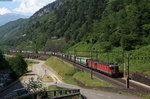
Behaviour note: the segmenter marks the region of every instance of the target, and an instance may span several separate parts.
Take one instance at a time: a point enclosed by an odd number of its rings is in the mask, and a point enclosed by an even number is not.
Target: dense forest
[[[120,47],[124,50],[133,50],[143,46],[149,45],[150,41],[150,4],[149,0],[66,0],[65,3],[58,7],[57,7],[48,13],[41,16],[37,16],[35,20],[32,16],[27,23],[22,26],[22,29],[18,30],[20,34],[26,34],[23,36],[18,36],[1,41],[0,44],[1,46],[6,45],[15,47],[16,49],[31,50],[47,50],[52,49],[49,47],[54,47],[54,44],[52,44],[54,41],[52,38],[56,37],[55,41],[56,41],[55,47],[57,46],[64,45],[64,51],[69,48],[76,46],[78,44],[84,43],[83,45],[89,44],[98,46],[102,49],[108,51],[115,47]],[[17,33],[14,30],[13,33]],[[58,43],[56,40],[59,39]],[[47,6],[52,6],[51,4]]]

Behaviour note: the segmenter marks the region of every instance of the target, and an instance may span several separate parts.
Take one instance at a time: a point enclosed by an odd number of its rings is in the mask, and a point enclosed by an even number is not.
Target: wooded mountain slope
[[[18,20],[10,22],[0,27],[0,39],[2,40],[3,39],[7,39],[15,36],[16,33],[16,36],[19,34],[23,34],[19,32],[19,33],[16,32],[18,31],[24,31],[20,29],[22,28],[20,27],[24,27],[26,25],[27,21],[27,19],[18,19]]]
[[[49,42],[53,37],[61,38],[65,38],[66,44],[65,42],[64,50],[65,50],[77,44],[78,43],[83,42],[87,44],[97,44],[107,51],[112,49],[114,47],[121,47],[125,50],[132,50],[137,48],[143,45],[150,45],[150,4],[149,0],[67,0],[61,5],[48,13],[38,17],[36,20],[32,19],[27,25],[24,31],[19,32],[25,32],[26,36],[23,36],[16,39],[11,39],[4,41],[2,45],[6,44],[4,45],[14,46],[18,49],[43,50],[48,47],[50,47]],[[12,44],[10,45],[10,41]],[[60,0],[58,1],[64,1]]]

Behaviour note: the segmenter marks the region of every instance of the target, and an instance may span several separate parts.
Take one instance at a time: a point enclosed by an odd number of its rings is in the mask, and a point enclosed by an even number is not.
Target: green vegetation
[[[95,51],[95,52],[89,53],[91,52],[79,52],[82,51],[91,51],[90,48],[91,48],[92,45],[83,45],[83,43],[80,44],[78,44],[69,49],[68,49],[67,53],[72,54],[74,54],[74,50],[75,50],[75,54],[78,56],[83,56],[91,58],[95,60],[99,60],[101,61],[108,62],[119,65],[120,70],[123,72],[124,68],[124,64],[126,67],[127,63],[127,53],[130,53],[131,54],[130,59],[130,73],[136,73],[134,72],[141,73],[146,75],[150,75],[149,56],[150,50],[150,46],[144,46],[139,48],[135,50],[128,51],[124,51],[124,55],[121,47],[120,48],[116,47],[118,48],[113,48],[111,51],[107,52],[106,52],[99,47],[95,45],[94,44],[95,49],[93,50],[92,51]],[[85,50],[81,49],[83,48],[87,48]],[[95,53],[97,52],[96,51],[100,51],[99,53]],[[89,56],[93,55],[92,56],[92,57]]]
[[[114,54],[113,51],[125,51],[139,57],[148,56],[150,52],[149,48],[150,42],[150,4],[149,0],[57,0],[57,2],[63,2],[63,5],[59,6],[55,6],[50,12],[39,17],[36,13],[29,19],[27,20],[20,20],[10,23],[3,27],[0,27],[0,37],[4,37],[4,34],[1,32],[8,33],[7,32],[16,36],[12,36],[8,39],[0,40],[0,47],[6,50],[7,49],[12,48],[24,50],[31,50],[36,51],[34,50],[57,51],[73,51],[74,49],[80,51],[84,51],[95,50],[102,51],[105,53],[99,55],[99,60],[107,62],[111,62],[120,66],[121,70],[123,70],[123,61],[121,58],[122,53]],[[150,75],[150,68],[149,64],[147,60],[131,60],[131,72],[139,72],[145,74]],[[47,5],[46,7],[53,8],[54,4]],[[44,11],[45,7],[37,13],[43,13],[40,11]],[[81,53],[78,55],[87,55],[87,53]],[[18,23],[20,27],[14,30],[13,26],[14,27],[18,27]],[[110,56],[108,59],[108,51]]]
[[[60,89],[60,88],[54,85],[50,86],[46,89],[49,90],[56,90]]]
[[[59,51],[63,49],[65,43],[66,43],[64,38],[58,38],[60,39],[57,38],[55,39],[50,40],[52,39],[50,39],[46,42],[44,50],[49,51],[49,50],[54,51]]]
[[[29,59],[25,59],[26,62],[28,66],[35,64],[39,63],[38,62],[34,60]]]
[[[4,57],[0,49],[0,70],[4,69],[8,69],[9,68],[9,64],[8,63]]]
[[[30,23],[27,22],[24,27],[20,28],[19,27],[19,32],[27,35],[19,38],[15,40],[7,40],[3,45],[9,45],[10,41],[12,46],[14,46],[18,49],[33,50],[45,50],[49,45],[45,44],[50,41],[54,36],[60,38],[64,38],[67,43],[64,47],[64,51],[65,50],[78,43],[85,42],[92,45],[97,44],[106,51],[108,51],[115,47],[121,47],[125,50],[131,50],[135,49],[139,46],[144,45],[149,45],[149,38],[150,22],[149,24],[150,15],[148,14],[150,11],[150,4],[149,0],[93,0],[69,0],[66,2],[65,3],[47,14],[40,17],[36,16],[30,17]],[[49,7],[54,5],[50,4]],[[23,45],[27,45],[22,48]],[[34,17],[39,17],[37,18],[34,19]]]
[[[150,99],[150,95],[146,95],[139,93],[134,94],[138,97],[139,97],[143,99]],[[133,94],[125,92],[117,92],[118,94],[129,95],[133,95]]]
[[[85,72],[77,72],[77,73],[73,75],[73,79],[74,78],[78,80],[82,83],[86,85],[84,86],[106,86],[104,87],[108,86],[106,87],[111,87],[113,86],[108,83],[101,80],[99,80],[95,78],[91,79],[90,74],[89,74]],[[84,79],[83,80],[83,78],[84,78]]]
[[[23,37],[26,32],[26,27],[28,27],[28,25],[25,25],[28,23],[28,19],[18,19],[18,20],[10,22],[0,27],[0,46],[1,50],[6,51],[12,49],[14,49],[15,45],[14,47],[15,43],[13,43],[17,40],[19,39],[17,38]],[[19,43],[18,41],[17,45]]]
[[[137,94],[138,97],[142,97],[144,99],[150,99],[150,95],[147,95]]]
[[[19,30],[20,28],[20,27],[24,26],[27,20],[28,19],[18,19],[18,20],[10,22],[0,27],[0,39],[2,40],[3,38],[3,40],[8,38],[15,37],[21,33],[23,32],[17,32],[18,30],[21,31]]]
[[[5,57],[5,59],[1,51],[0,52],[0,62],[1,66],[0,64],[0,70],[10,70],[12,74],[11,73],[12,78],[16,79],[17,78],[21,76],[25,73],[27,72],[27,64],[23,57],[21,55],[17,55],[14,57]]]
[[[72,76],[76,73],[75,72],[74,68],[70,67],[64,63],[60,61],[55,57],[51,57],[46,61],[46,65],[50,66],[51,68],[55,70],[58,74],[59,75],[61,76],[63,81],[67,83],[76,84],[73,80]]]
[[[112,87],[112,85],[104,81],[99,80],[95,78],[93,79],[90,78],[90,75],[84,72],[77,72],[74,68],[69,66],[61,61],[55,57],[51,57],[46,61],[46,65],[50,66],[51,68],[55,70],[58,74],[59,75],[61,76],[63,81],[67,83],[74,84],[76,85],[77,83],[73,80],[75,79],[82,83],[86,86],[99,86],[108,87]]]
[[[145,95],[141,97],[145,98],[143,99],[150,99],[150,95]]]
[[[17,55],[14,57],[10,57],[8,60],[10,67],[9,69],[13,70],[12,71],[12,75],[11,75],[13,78],[17,78],[23,75],[23,74],[27,72],[27,64],[24,59],[21,55]]]

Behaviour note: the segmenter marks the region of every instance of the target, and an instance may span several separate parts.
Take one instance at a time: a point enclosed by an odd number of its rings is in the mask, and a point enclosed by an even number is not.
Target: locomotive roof
[[[114,67],[119,66],[108,62],[104,62],[96,60],[92,60],[90,61],[95,62],[99,64],[108,65],[110,67]]]

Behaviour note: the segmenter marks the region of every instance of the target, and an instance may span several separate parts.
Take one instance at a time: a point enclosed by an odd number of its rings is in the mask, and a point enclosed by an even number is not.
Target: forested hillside
[[[56,7],[52,4],[47,6],[55,7],[53,10],[44,10],[44,8],[35,14],[29,19],[30,21],[22,28],[25,29],[18,32],[22,33],[27,35],[12,39],[6,40],[0,45],[4,45],[14,46],[18,49],[31,50],[46,50],[50,49],[49,47],[54,47],[54,45],[52,46],[52,42],[59,40],[60,42],[58,45],[59,46],[62,42],[65,50],[69,48],[75,48],[81,45],[86,47],[90,45],[90,50],[99,50],[100,48],[107,51],[111,50],[116,47],[120,47],[124,50],[131,50],[136,49],[142,46],[150,45],[150,4],[149,0],[66,0],[63,3]],[[58,0],[58,3],[65,0]],[[42,11],[46,11],[45,15]],[[55,46],[57,49],[57,47],[57,43]],[[16,33],[16,31],[13,32]],[[55,38],[55,40],[52,39]],[[89,48],[86,49],[89,50]]]
[[[18,19],[18,20],[11,22],[8,23],[3,26],[0,27],[0,39],[6,39],[14,37],[12,36],[17,36],[18,34],[22,34],[23,31],[23,29],[21,33],[18,33],[16,32],[21,30],[21,28],[19,27],[24,27],[26,25],[27,21],[27,19]]]

